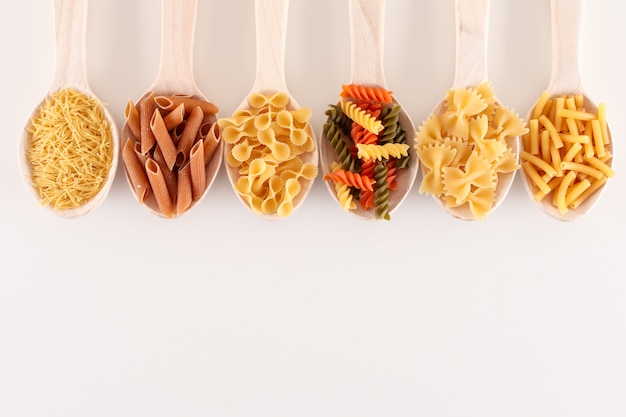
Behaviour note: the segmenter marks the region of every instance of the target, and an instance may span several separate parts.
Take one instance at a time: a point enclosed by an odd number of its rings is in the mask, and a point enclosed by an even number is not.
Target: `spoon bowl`
[[[193,74],[192,63],[193,42],[197,8],[197,0],[162,0],[162,12],[161,55],[158,75],[153,83],[145,93],[136,102],[138,107],[146,98],[164,96],[176,96],[194,99],[204,102],[208,102],[207,98],[196,85]],[[205,185],[203,193],[198,197],[181,213],[176,213],[173,217],[177,217],[187,212],[195,206],[206,196],[218,173],[222,160],[222,144],[220,140],[215,151],[205,167]],[[127,181],[137,201],[144,205],[154,214],[160,217],[167,217],[160,208],[154,193],[149,193],[145,199],[140,200],[134,189],[129,172],[129,167],[124,164]],[[135,137],[127,119],[122,129],[122,138],[128,138]],[[205,116],[205,121],[210,123],[212,129],[216,124],[218,117],[217,113]]]
[[[349,0],[349,9],[351,36],[351,69],[350,84],[365,87],[387,90],[383,67],[384,28],[385,0]],[[390,215],[399,207],[406,197],[414,184],[419,168],[419,161],[415,152],[415,128],[410,118],[395,96],[390,91],[392,100],[388,105],[396,105],[400,107],[398,114],[398,124],[406,134],[406,142],[408,146],[409,161],[405,169],[397,169],[396,186],[395,190],[389,192],[388,201],[388,214]],[[323,129],[320,135],[320,164],[324,174],[331,173],[331,164],[339,162],[337,153],[333,147],[326,133]],[[349,212],[359,218],[365,220],[378,220],[376,210],[363,208],[362,204],[357,204]],[[334,200],[341,205],[341,201],[331,181],[325,181],[327,189]]]
[[[455,70],[455,78],[450,91],[457,91],[461,89],[471,89],[475,91],[488,84],[487,67],[487,41],[490,0],[455,0],[456,51]],[[519,158],[519,135],[508,135],[503,138],[506,145],[506,152],[510,151],[513,156],[516,166],[502,172],[497,172],[495,188],[492,201],[487,213],[493,212],[505,199],[513,183]],[[468,204],[450,204],[450,200],[444,197],[434,195],[435,199],[447,213],[458,219],[467,221],[476,220],[477,217]],[[434,107],[430,117],[440,117],[448,110],[447,106],[448,98],[444,98]],[[504,107],[492,91],[492,107],[496,109]],[[422,161],[422,172],[424,177],[429,174],[430,170]],[[512,119],[518,117],[511,112]],[[491,123],[491,115],[488,122]],[[518,125],[522,126],[521,120]]]
[[[37,202],[56,215],[65,218],[76,218],[87,214],[100,205],[106,198],[114,181],[118,158],[119,139],[115,122],[108,110],[102,104],[89,87],[86,76],[85,61],[85,35],[87,15],[87,0],[55,0],[56,64],[54,80],[46,96],[35,108],[21,135],[19,146],[19,164],[23,181],[28,191]],[[93,198],[76,208],[66,209],[56,209],[52,204],[44,204],[41,196],[33,185],[31,170],[31,165],[27,157],[27,152],[30,146],[31,134],[28,130],[30,123],[36,116],[52,95],[64,89],[72,89],[99,103],[110,130],[112,158],[111,163],[105,180],[99,191]]]
[[[300,106],[287,87],[284,68],[285,46],[289,0],[255,0],[256,46],[256,74],[254,83],[249,93],[237,108],[235,115],[254,111],[255,107],[251,105],[250,99],[255,98],[267,102],[269,108],[267,114],[275,125],[275,117],[283,113],[269,105],[269,97],[283,97],[280,101],[285,102],[284,109],[293,114],[309,110]],[[288,203],[289,209],[283,212],[272,210],[262,211],[257,207],[253,208],[252,201],[259,197],[241,193],[239,185],[243,179],[241,166],[235,166],[228,161],[237,145],[233,143],[226,142],[223,149],[226,170],[229,181],[241,203],[253,213],[266,220],[276,220],[292,214],[301,204],[305,199],[309,192],[313,183],[313,178],[307,178],[298,181],[297,192]],[[312,142],[313,149],[305,151],[298,156],[305,167],[314,170],[317,176],[318,156],[315,136],[308,121],[301,124],[303,130]],[[227,117],[223,122],[229,122]]]
[[[579,61],[581,41],[582,21],[584,6],[584,0],[551,0],[552,35],[552,72],[550,81],[545,92],[550,98],[581,95],[583,103],[582,107],[587,113],[598,114],[599,109],[583,88]],[[525,189],[538,208],[555,219],[567,222],[576,220],[590,211],[597,204],[606,186],[606,182],[598,188],[576,208],[570,208],[564,214],[553,204],[552,199],[547,197],[538,201],[535,197],[536,190],[530,177],[525,172],[523,176]],[[613,142],[610,129],[606,124],[606,134],[609,140],[604,146],[607,152],[613,153]],[[531,120],[535,109],[542,99],[540,97],[533,105],[527,116],[527,120]],[[605,163],[610,167],[612,166],[612,158]]]

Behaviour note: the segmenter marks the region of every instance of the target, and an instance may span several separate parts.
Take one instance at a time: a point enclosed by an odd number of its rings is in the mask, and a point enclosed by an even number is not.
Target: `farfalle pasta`
[[[299,194],[305,181],[311,181],[318,175],[317,165],[306,161],[308,156],[316,151],[315,141],[310,132],[309,120],[312,112],[307,108],[289,109],[289,96],[284,92],[278,92],[270,95],[259,93],[250,94],[247,100],[250,108],[237,110],[232,116],[218,120],[226,150],[226,162],[231,169],[236,170],[237,177],[233,182],[233,188],[254,213],[261,215],[276,215],[280,217],[288,217],[294,210],[294,200]]]
[[[326,112],[327,120],[322,130],[335,153],[335,161],[323,179],[333,182],[338,201],[345,210],[355,210],[359,205],[362,210],[374,210],[375,219],[390,219],[389,195],[396,189],[398,170],[407,168],[410,160],[409,147],[406,143],[406,133],[402,127],[399,115],[402,107],[393,101],[392,92],[381,87],[375,87],[350,84],[342,86],[339,105],[331,104]]]
[[[510,139],[526,134],[528,130],[521,119],[511,110],[498,104],[490,84],[486,82],[474,88],[463,88],[447,91],[443,112],[439,115],[433,114],[419,127],[415,148],[423,168],[423,178],[419,189],[420,193],[430,194],[440,199],[445,206],[451,208],[466,205],[474,217],[481,220],[489,213],[495,202],[499,174],[511,173],[519,169],[518,158],[507,142]]]

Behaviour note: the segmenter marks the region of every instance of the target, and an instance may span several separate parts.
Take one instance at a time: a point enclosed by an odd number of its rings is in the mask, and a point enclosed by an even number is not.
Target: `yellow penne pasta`
[[[563,118],[560,114],[560,110],[564,109],[565,105],[565,98],[563,97],[557,97],[555,100],[555,113],[554,124],[555,128],[559,133],[562,129],[563,122]]]
[[[549,131],[545,130],[541,132],[541,144],[540,148],[541,152],[541,158],[548,163],[549,163],[550,159],[550,153],[551,148],[555,148],[550,140],[550,136]]]
[[[580,196],[583,192],[591,186],[590,180],[584,179],[583,180],[570,187],[566,194],[565,201],[566,206],[570,207],[574,200]]]
[[[589,143],[591,142],[590,137],[586,135],[575,135],[571,134],[561,133],[560,136],[563,142],[576,143],[580,143],[584,144]]]
[[[552,165],[556,172],[556,177],[561,177],[563,174],[563,172],[560,165],[561,163],[561,156],[559,151],[555,148],[551,148],[551,161]]]
[[[534,155],[539,155],[539,124],[538,119],[531,119],[529,122],[530,146],[530,152]],[[528,147],[524,148],[528,150]]]
[[[194,144],[190,151],[189,158],[189,162],[191,179],[193,200],[196,201],[201,198],[206,188],[206,180],[204,158],[204,145],[202,139]]]
[[[539,119],[539,121],[547,130],[550,134],[550,138],[554,144],[555,148],[559,149],[564,146],[558,132],[552,122],[543,114]]]
[[[595,119],[591,121],[593,136],[593,141],[595,153],[598,157],[604,157],[606,154],[605,145],[604,147],[605,142],[603,136],[601,124],[599,120]]]
[[[532,114],[531,119],[538,119],[543,113],[547,102],[549,101],[550,95],[547,91],[544,91],[541,95],[538,101],[533,110]]]
[[[586,157],[585,156],[584,161],[605,175],[610,178],[614,176],[616,174],[615,173],[606,163],[599,159],[595,157]]]
[[[172,218],[174,215],[174,208],[161,168],[153,159],[149,158],[146,163],[145,167],[148,179],[152,188],[158,206],[162,214],[167,217]]]
[[[580,163],[570,162],[561,162],[561,169],[566,170],[573,171],[577,173],[582,173],[593,177],[597,179],[601,178],[603,176],[602,172],[595,168]]]
[[[522,168],[526,174],[532,181],[535,185],[540,190],[545,194],[550,193],[551,189],[543,178],[539,174],[534,167],[530,162],[522,162]]]
[[[139,202],[142,203],[148,194],[150,187],[148,179],[144,170],[144,167],[141,163],[135,152],[134,145],[131,139],[128,138],[122,150],[122,157],[131,186]]]
[[[597,114],[595,114],[580,110],[573,110],[564,108],[559,110],[558,115],[564,118],[571,118],[577,120],[585,121],[592,120],[597,118]]]
[[[600,103],[598,107],[598,119],[600,123],[601,126],[602,136],[604,140],[604,144],[607,145],[610,143],[610,137],[608,132],[608,128],[606,120],[606,107],[605,103]]]
[[[564,177],[559,186],[556,193],[556,205],[560,213],[563,214],[567,213],[568,209],[567,205],[565,201],[566,195],[569,187],[571,183],[575,180],[576,176],[575,172],[571,171]]]
[[[591,182],[591,186],[584,191],[580,196],[571,203],[570,202],[570,206],[573,210],[577,208],[583,203],[594,193],[606,183],[608,177],[602,177],[601,179],[595,180]]]
[[[573,161],[575,157],[578,153],[580,153],[583,148],[583,146],[579,143],[574,143],[570,148],[562,159],[562,161],[569,162]]]
[[[556,175],[556,170],[548,163],[542,159],[523,150],[520,156],[522,160],[527,161],[531,163],[540,169],[545,173],[552,177]]]

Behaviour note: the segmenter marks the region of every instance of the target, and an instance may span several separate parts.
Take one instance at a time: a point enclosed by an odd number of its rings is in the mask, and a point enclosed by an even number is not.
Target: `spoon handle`
[[[582,91],[579,55],[581,41],[582,17],[584,6],[584,0],[551,0],[552,29],[552,72],[549,90],[552,94],[565,94]]]
[[[351,82],[357,84],[368,84],[386,87],[383,68],[384,28],[385,0],[349,0],[349,8],[351,39]]]
[[[197,7],[197,0],[162,0],[161,51],[159,74],[155,83],[171,91],[178,91],[182,93],[194,91],[196,87],[193,77],[193,67],[192,58]]]
[[[488,27],[490,0],[455,0],[456,47],[456,56],[455,79],[453,85],[453,89],[464,87],[473,87],[487,80],[487,49]]]
[[[62,87],[75,87],[82,91],[89,91],[88,86],[85,67],[85,41],[87,10],[87,0],[55,0],[54,4],[56,32],[56,66],[54,79],[52,84],[51,91],[55,91]]]
[[[256,66],[256,77],[252,91],[274,90],[287,92],[284,64],[287,23],[289,0],[255,0],[256,44],[257,61]]]

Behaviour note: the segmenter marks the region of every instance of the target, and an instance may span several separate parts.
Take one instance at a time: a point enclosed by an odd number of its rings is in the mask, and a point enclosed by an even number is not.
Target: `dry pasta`
[[[398,172],[408,167],[410,160],[409,147],[406,143],[406,134],[400,122],[401,107],[393,99],[392,92],[383,88],[354,84],[342,85],[339,105],[330,105],[326,113],[328,117],[323,129],[323,133],[333,149],[340,168],[334,168],[324,176],[324,180],[333,181],[338,202],[345,210],[353,210],[357,204],[364,210],[374,209],[374,218],[390,220],[389,196],[392,191],[396,189]]]
[[[212,133],[216,118],[217,107],[211,103],[193,96],[179,95],[157,95],[150,93],[133,108],[131,101],[127,107],[126,115],[130,133],[127,143],[134,151],[140,162],[143,158],[143,173],[148,179],[149,190],[145,191],[133,184],[142,176],[138,171],[136,162],[129,157],[124,159],[124,167],[139,203],[147,204],[147,195],[151,193],[156,201],[159,213],[168,218],[173,218],[181,215],[196,204],[204,193],[206,186],[206,171],[219,142],[219,135]],[[140,128],[140,137],[130,127],[131,119],[139,114]],[[147,128],[143,125],[149,111]],[[189,156],[192,152],[196,157]],[[169,199],[165,199],[166,193]]]
[[[278,92],[270,95],[259,93],[251,93],[247,99],[250,108],[237,110],[231,117],[221,118],[218,122],[219,132],[226,145],[225,158],[228,166],[237,173],[233,187],[240,197],[255,214],[287,217],[294,211],[294,201],[302,189],[304,183],[312,181],[317,175],[317,164],[303,161],[316,150],[315,142],[310,132],[309,120],[312,112],[307,108],[289,110],[289,96],[284,92]]]
[[[551,96],[544,91],[531,113],[533,117],[528,124],[539,126],[536,135],[549,137],[550,140],[538,147],[533,145],[533,140],[527,137],[523,141],[524,151],[522,155],[524,171],[527,182],[536,201],[550,201],[560,215],[564,215],[571,209],[576,209],[605,184],[615,173],[611,167],[612,156],[608,131],[606,124],[606,107],[604,103],[600,104],[596,113],[586,111],[583,95],[575,95]],[[545,112],[548,107],[555,111]]]
[[[510,141],[529,132],[522,120],[510,109],[498,104],[490,84],[486,82],[472,88],[461,88],[448,91],[444,103],[444,110],[440,115],[434,114],[427,119],[418,130],[416,149],[424,170],[424,174],[419,191],[439,198],[446,207],[460,207],[466,204],[475,219],[483,220],[490,212],[495,202],[496,192],[500,175],[514,172],[520,167],[517,158],[510,145]],[[538,137],[533,133],[533,138],[538,148]]]
[[[96,99],[72,89],[61,89],[48,97],[31,120],[27,130],[30,135],[25,156],[29,164],[32,184],[41,199],[41,204],[48,205],[57,210],[64,210],[77,208],[92,200],[100,191],[106,182],[113,161],[113,149],[111,127],[108,122],[101,104]]]

